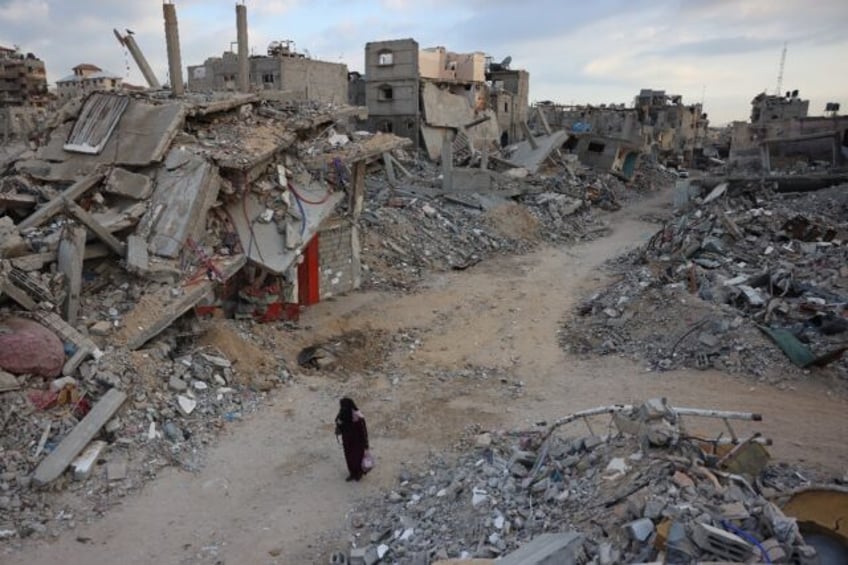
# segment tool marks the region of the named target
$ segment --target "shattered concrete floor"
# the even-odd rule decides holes
[[[756,428],[775,441],[771,451],[775,459],[817,468],[840,477],[848,466],[844,438],[848,431],[846,395],[813,378],[796,381],[788,391],[713,370],[646,371],[647,365],[618,357],[582,358],[562,351],[556,334],[565,313],[609,281],[598,266],[650,238],[657,226],[638,220],[646,214],[662,212],[671,195],[663,194],[612,215],[612,235],[569,248],[541,247],[526,255],[498,257],[459,273],[449,272],[430,276],[416,294],[375,291],[357,293],[313,306],[301,320],[299,330],[282,332],[273,326],[253,327],[259,342],[292,360],[303,346],[326,342],[353,331],[389,342],[382,363],[364,369],[357,358],[347,370],[343,357],[338,371],[296,370],[292,381],[264,397],[261,411],[226,426],[222,438],[207,453],[206,464],[194,474],[168,466],[137,495],[122,497],[111,489],[95,493],[65,492],[49,503],[51,514],[77,521],[74,529],[59,536],[0,548],[4,563],[189,563],[249,562],[266,563],[326,563],[330,552],[346,547],[347,512],[359,499],[391,490],[403,469],[426,469],[434,456],[449,455],[469,436],[486,429],[522,429],[588,407],[666,395],[673,404],[761,412],[765,420]],[[367,417],[378,466],[361,484],[345,483],[342,453],[331,432],[338,396],[352,393]]]

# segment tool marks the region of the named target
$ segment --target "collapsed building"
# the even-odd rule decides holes
[[[838,116],[835,109],[830,116],[808,116],[809,101],[801,98],[797,89],[781,95],[758,94],[751,102],[751,117],[749,122],[733,122],[731,129],[731,139],[728,165],[733,168],[751,168],[768,172],[775,168],[783,168],[799,161],[807,163],[821,161],[836,167],[844,164],[848,158],[848,116]],[[838,109],[839,104],[830,104],[829,107]]]
[[[45,104],[48,99],[46,72],[44,62],[32,53],[23,54],[17,49],[0,46],[0,107],[15,106],[40,106]]]
[[[633,178],[640,154],[654,161],[679,167],[684,165],[691,166],[703,151],[708,129],[708,121],[701,104],[684,105],[680,95],[668,95],[662,90],[643,89],[635,98],[633,107],[627,107],[623,104],[579,105],[563,105],[548,101],[535,104],[530,123],[538,130],[541,120],[569,133],[565,148],[578,156],[581,162],[599,169],[609,171],[626,179]]]

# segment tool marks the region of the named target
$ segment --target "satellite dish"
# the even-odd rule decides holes
[[[511,56],[507,56],[501,63],[501,66],[504,68],[508,68],[508,67],[512,61],[512,57]]]

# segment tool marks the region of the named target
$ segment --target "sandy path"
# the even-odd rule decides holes
[[[568,249],[544,248],[525,256],[496,259],[466,272],[435,275],[419,294],[359,293],[313,307],[302,322],[311,329],[295,334],[296,347],[352,329],[369,328],[394,332],[414,328],[422,343],[415,351],[395,353],[392,360],[404,376],[393,384],[388,377],[354,378],[343,384],[331,376],[301,377],[292,385],[276,391],[263,411],[232,427],[210,452],[207,466],[196,475],[170,469],[101,520],[82,526],[51,544],[33,545],[20,554],[3,556],[4,564],[84,563],[88,565],[160,563],[326,563],[327,553],[346,544],[339,538],[337,547],[315,544],[321,534],[343,526],[348,508],[362,497],[392,484],[401,466],[425,463],[430,450],[450,449],[467,426],[512,427],[555,418],[579,409],[615,402],[639,401],[650,396],[666,396],[676,405],[759,411],[766,419],[758,429],[777,441],[771,453],[790,462],[802,461],[842,474],[848,466],[846,402],[813,377],[787,392],[716,372],[680,371],[654,373],[619,357],[583,360],[567,356],[558,345],[556,331],[565,311],[604,278],[596,269],[602,262],[645,240],[656,228],[637,219],[664,202],[659,196],[612,215],[613,235]],[[369,420],[372,442],[378,451],[378,468],[361,484],[345,484],[342,458],[330,425],[338,395],[345,390],[355,395]],[[500,380],[467,382],[434,380],[429,369],[462,369],[465,365],[500,369],[525,384],[514,399]],[[76,541],[78,536],[92,539],[87,544]]]

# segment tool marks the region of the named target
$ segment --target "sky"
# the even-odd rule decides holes
[[[413,37],[423,47],[443,46],[455,52],[483,51],[498,61],[511,55],[513,67],[530,71],[530,101],[550,100],[566,104],[625,103],[629,106],[640,89],[650,88],[683,95],[685,103],[703,102],[713,126],[749,118],[751,98],[763,91],[776,92],[782,49],[787,46],[782,91],[798,89],[803,98],[810,98],[810,115],[822,115],[826,102],[840,102],[848,112],[848,33],[848,0],[789,1],[785,0],[479,0],[247,0],[250,52],[263,55],[272,40],[293,39],[297,49],[315,58],[347,64],[350,70],[363,71],[364,45],[369,41]],[[72,66],[90,62],[137,85],[146,84],[130,57],[114,36],[111,29],[131,29],[161,82],[168,82],[161,0],[0,0],[0,45],[19,47],[45,60],[50,83],[71,73]],[[184,69],[230,49],[236,35],[234,0],[176,0]]]

